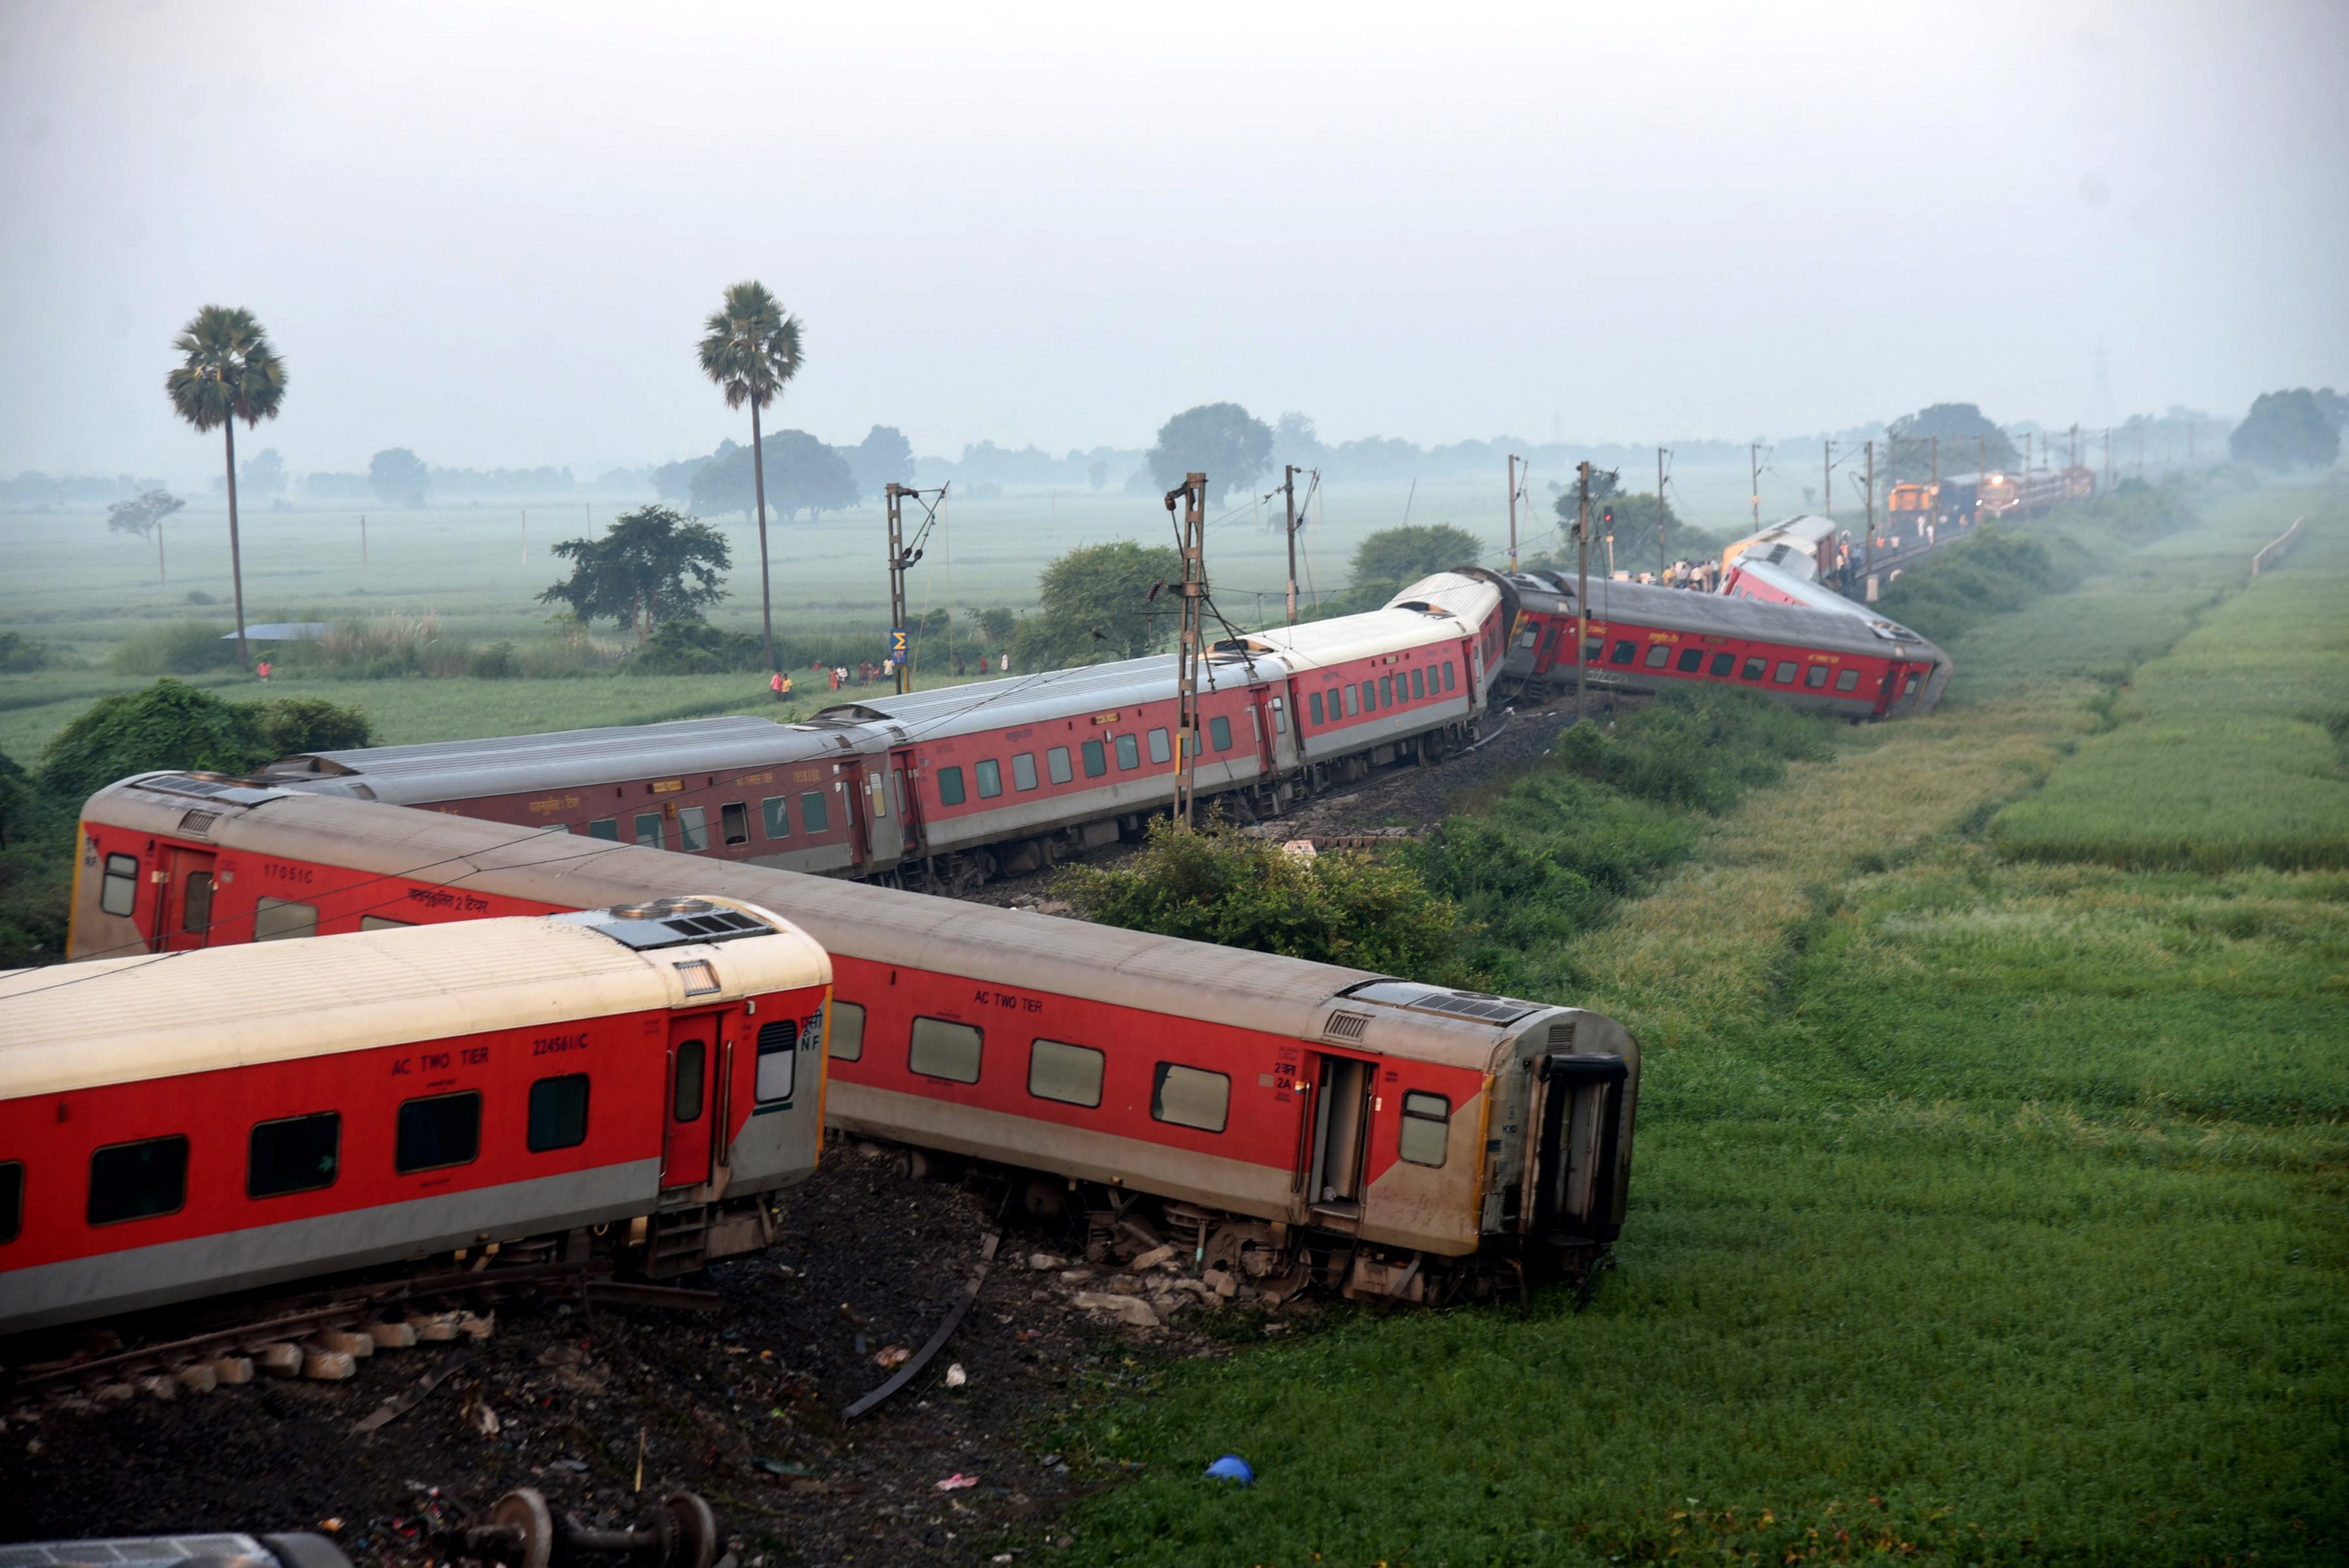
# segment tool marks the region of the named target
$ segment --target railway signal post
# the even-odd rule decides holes
[[[1181,603],[1181,628],[1178,652],[1178,718],[1174,817],[1186,830],[1193,825],[1195,765],[1199,745],[1198,672],[1203,649],[1203,620],[1206,587],[1204,572],[1204,536],[1206,475],[1200,472],[1188,472],[1184,484],[1165,493],[1165,506],[1173,517],[1178,497],[1185,503],[1176,532],[1183,576],[1178,588]]]

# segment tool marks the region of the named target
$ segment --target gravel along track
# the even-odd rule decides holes
[[[959,1330],[911,1385],[864,1419],[844,1427],[836,1413],[888,1377],[882,1354],[920,1347],[959,1297],[1005,1205],[999,1189],[905,1178],[895,1153],[835,1141],[814,1179],[789,1197],[777,1246],[677,1283],[715,1286],[725,1303],[719,1315],[528,1297],[502,1304],[484,1341],[378,1351],[345,1383],[268,1381],[161,1399],[150,1392],[11,1409],[0,1432],[0,1540],[235,1530],[330,1529],[357,1563],[417,1568],[436,1562],[430,1531],[526,1484],[589,1521],[622,1521],[667,1490],[701,1491],[747,1568],[810,1564],[976,1563],[1052,1554],[1063,1503],[1125,1479],[1037,1447],[1065,1414],[1148,1384],[1157,1365],[1301,1326],[1322,1309],[1309,1299],[1268,1311],[1247,1287],[1227,1303],[1173,1259],[1143,1272],[1086,1265],[1063,1233],[1014,1224]],[[435,1371],[443,1380],[404,1414],[364,1436],[354,1424]]]

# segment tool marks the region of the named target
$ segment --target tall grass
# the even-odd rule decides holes
[[[235,628],[230,624],[186,620],[170,625],[137,629],[119,641],[109,655],[109,667],[115,674],[143,677],[193,674],[236,666],[236,646],[230,635]]]
[[[2344,766],[2344,738],[2349,732],[2349,618],[2341,608],[2349,588],[2349,508],[2336,507],[2310,522],[2310,535],[2293,556],[2214,610],[2165,657],[2142,668],[2110,711],[2115,728],[2086,742],[2039,794],[2006,807],[1992,823],[1993,838],[2011,853],[2047,860],[2085,859],[2128,867],[2184,867],[2214,871],[2257,865],[2291,868],[2349,867],[2349,766]]]

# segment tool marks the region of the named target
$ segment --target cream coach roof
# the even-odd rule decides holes
[[[779,927],[772,934],[638,951],[589,928],[552,918],[500,919],[108,960],[0,974],[0,1100],[604,1015],[687,1005],[686,981],[676,966],[708,961],[721,989],[690,1002],[716,1005],[750,994],[830,982],[830,957],[806,935],[756,907],[734,905]]]

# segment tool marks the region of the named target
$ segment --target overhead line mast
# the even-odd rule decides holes
[[[1179,497],[1185,504],[1176,531],[1182,574],[1178,590],[1181,601],[1181,628],[1178,650],[1178,719],[1174,816],[1179,826],[1189,830],[1194,822],[1195,759],[1199,749],[1198,672],[1201,657],[1206,584],[1204,572],[1204,545],[1206,475],[1200,472],[1187,472],[1184,484],[1165,493],[1165,506],[1173,519]]]
[[[891,482],[885,488],[888,545],[888,567],[890,579],[891,638],[895,692],[903,696],[910,691],[909,649],[911,631],[906,619],[905,572],[922,558],[926,539],[936,522],[937,505],[947,493],[947,484],[927,492]],[[909,496],[924,505],[925,517],[910,546],[904,541],[902,503]],[[925,494],[935,499],[922,503]]]

